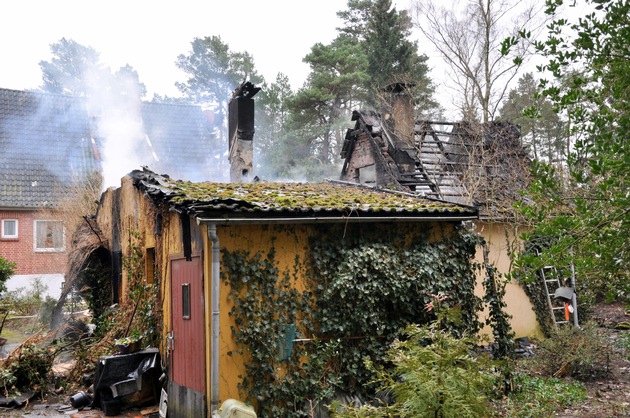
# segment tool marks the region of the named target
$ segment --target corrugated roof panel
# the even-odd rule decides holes
[[[155,199],[168,202],[178,210],[204,216],[212,213],[246,217],[255,214],[272,217],[281,215],[290,217],[310,215],[327,216],[376,216],[385,218],[410,216],[443,217],[458,216],[477,217],[477,208],[407,194],[336,182],[312,183],[261,182],[247,183],[226,183],[177,181],[145,170],[129,173],[137,187],[144,191]]]

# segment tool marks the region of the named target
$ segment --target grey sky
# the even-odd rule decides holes
[[[179,94],[173,84],[177,81],[184,81],[184,76],[175,66],[176,56],[189,53],[191,41],[196,37],[219,35],[232,51],[246,51],[253,55],[257,69],[269,81],[273,81],[279,71],[287,74],[294,89],[301,87],[308,73],[308,66],[301,61],[315,42],[328,42],[334,38],[338,24],[336,12],[345,9],[346,0],[297,1],[293,0],[180,0],[176,2],[159,0],[90,0],[21,0],[0,2],[0,15],[4,17],[0,30],[0,54],[3,64],[0,68],[0,87],[22,90],[35,88],[42,84],[39,60],[50,60],[50,45],[65,36],[83,45],[92,47],[101,54],[102,61],[113,69],[129,64],[138,71],[141,81],[147,86],[149,99],[155,93],[173,96]]]

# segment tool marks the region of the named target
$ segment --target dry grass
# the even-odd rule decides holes
[[[101,194],[102,177],[97,173],[93,173],[83,179],[77,179],[68,184],[59,185],[54,191],[54,195],[58,198],[57,203],[54,208],[41,211],[42,215],[49,217],[49,218],[63,221],[66,231],[66,236],[72,236],[77,228],[82,222],[84,217],[95,214]]]
[[[53,209],[41,211],[41,216],[51,219],[61,220],[64,225],[67,239],[66,246],[69,250],[67,267],[65,272],[65,283],[57,305],[53,312],[52,328],[60,326],[62,310],[67,296],[73,288],[74,283],[80,270],[91,253],[101,246],[107,246],[107,242],[103,239],[101,234],[92,218],[96,212],[101,193],[102,177],[97,173],[93,173],[85,178],[75,180],[70,184],[60,185],[54,194],[59,197],[59,205]]]

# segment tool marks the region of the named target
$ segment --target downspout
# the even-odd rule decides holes
[[[220,245],[217,233],[216,224],[212,223],[207,225],[207,235],[212,244],[212,264],[211,287],[211,329],[212,333],[211,342],[211,374],[210,378],[211,388],[211,408],[213,416],[219,409],[219,330],[220,323],[219,306],[219,301],[220,281],[219,277],[220,271]]]

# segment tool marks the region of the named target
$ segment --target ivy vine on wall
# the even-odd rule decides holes
[[[447,307],[456,307],[461,314],[459,322],[450,324],[453,330],[461,335],[477,332],[481,325],[476,317],[483,301],[474,294],[476,267],[472,261],[480,238],[462,226],[442,232],[440,241],[430,240],[428,230],[412,232],[412,237],[390,229],[365,228],[355,225],[328,225],[318,227],[318,233],[310,240],[310,259],[296,258],[291,272],[278,270],[274,248],[253,254],[243,251],[223,251],[222,266],[225,281],[235,302],[230,314],[234,319],[233,334],[245,359],[248,379],[243,379],[239,386],[242,395],[256,401],[260,416],[306,417],[341,394],[369,397],[373,395],[370,383],[373,376],[363,363],[367,357],[377,365],[386,359],[385,353],[393,341],[403,337],[402,331],[408,324],[426,324],[436,319],[434,312],[425,308],[439,295],[445,297],[442,303]],[[298,324],[298,340],[289,359],[283,362],[278,355],[287,324]],[[302,278],[306,290],[298,291],[295,286]]]
[[[158,330],[161,329],[161,318],[159,298],[159,282],[149,283],[145,275],[144,242],[139,231],[130,227],[127,253],[122,257],[123,267],[128,281],[129,301],[133,307],[130,314],[126,331],[124,336],[128,336],[130,332],[143,336],[145,346],[158,346],[160,339]]]
[[[298,272],[304,263],[296,257],[294,272],[280,272],[276,264],[274,247],[269,252],[252,254],[244,251],[222,251],[222,264],[226,285],[230,286],[230,297],[236,300],[230,314],[234,319],[233,334],[241,349],[236,353],[229,352],[228,355],[240,354],[249,360],[245,367],[249,379],[242,379],[238,390],[251,400],[255,400],[263,416],[308,416],[303,413],[305,406],[303,400],[328,397],[320,394],[330,391],[331,385],[326,383],[325,366],[328,351],[324,344],[318,344],[309,361],[302,361],[303,350],[293,350],[289,361],[282,360],[282,342],[288,324],[295,324],[298,318],[303,329],[312,329],[313,300],[310,291],[300,292],[295,287],[298,280]]]

